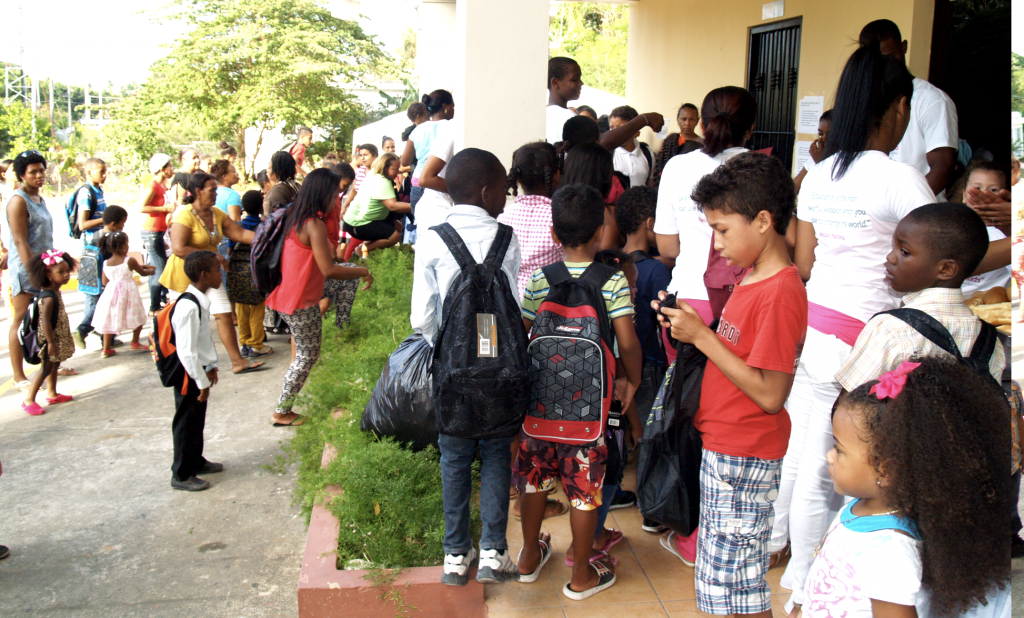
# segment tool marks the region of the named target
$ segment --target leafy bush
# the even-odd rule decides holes
[[[323,502],[325,485],[341,486],[343,493],[332,500],[330,508],[342,525],[338,548],[339,564],[359,559],[384,568],[438,565],[444,560],[441,542],[444,533],[439,456],[435,449],[414,453],[388,439],[380,440],[359,430],[359,421],[373,388],[391,352],[411,331],[409,320],[414,254],[406,247],[372,252],[367,265],[375,277],[372,289],[358,292],[350,325],[339,332],[330,317],[322,323],[324,336],[321,356],[297,402],[307,419],[285,450],[300,461],[297,497],[308,517],[314,504]],[[339,454],[327,469],[320,468],[324,443],[332,444]],[[332,410],[344,410],[337,419],[331,416]],[[474,530],[479,528],[478,514],[474,514]]]

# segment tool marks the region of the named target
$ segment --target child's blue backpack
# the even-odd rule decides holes
[[[461,237],[449,223],[430,228],[440,236],[460,266],[461,271],[452,282],[444,301],[439,330],[433,343],[432,390],[438,433],[465,439],[510,438],[518,433],[529,401],[530,389],[526,334],[517,297],[501,267],[513,237],[512,228],[501,223],[483,264],[477,264]]]
[[[92,187],[86,183],[79,186],[72,192],[65,206],[66,215],[68,223],[69,235],[75,239],[81,239],[82,231],[79,226],[79,214],[77,198],[82,189],[87,189],[90,193],[91,203],[94,207],[97,202],[97,197]]]
[[[78,277],[78,288],[81,293],[92,295],[99,295],[102,291],[102,269],[103,255],[99,248],[93,245],[86,243],[84,246],[82,255],[79,262]]]
[[[26,363],[38,366],[41,362],[41,349],[44,344],[40,344],[39,337],[40,326],[39,322],[41,313],[40,306],[40,300],[46,297],[57,298],[57,294],[53,291],[44,289],[34,296],[28,307],[18,330],[18,340]],[[58,313],[56,309],[51,313],[51,328],[56,330]]]

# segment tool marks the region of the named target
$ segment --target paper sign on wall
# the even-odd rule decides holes
[[[762,20],[774,19],[782,17],[784,14],[784,0],[776,0],[776,1],[763,4],[762,9]]]
[[[817,134],[817,130],[820,117],[824,111],[824,96],[808,96],[800,99],[799,104],[799,112],[797,133],[806,134]]]
[[[813,141],[797,141],[795,147],[795,159],[794,176],[799,173],[804,166],[806,162],[810,157],[809,149]]]

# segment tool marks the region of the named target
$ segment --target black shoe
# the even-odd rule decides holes
[[[222,463],[219,463],[207,461],[204,465],[199,471],[199,473],[218,473],[223,471],[224,467]]]
[[[175,489],[187,491],[200,491],[208,489],[211,485],[207,481],[200,479],[194,475],[183,481],[178,480],[172,475],[171,487]]]
[[[116,337],[113,337],[110,348],[115,348],[123,346],[124,342],[120,340]],[[94,330],[89,333],[98,337],[102,343],[104,335]]]
[[[0,560],[2,560],[8,558],[10,554],[10,549],[6,546],[0,545]]]
[[[636,494],[630,491],[626,491],[619,489],[616,493],[608,509],[611,510],[626,508],[636,505],[637,499]]]
[[[652,533],[660,533],[669,529],[660,523],[652,519],[644,518],[642,525],[642,529],[647,532]]]
[[[1024,557],[1024,541],[1019,536],[1015,534],[1012,539],[1011,546],[1011,558],[1017,558]]]

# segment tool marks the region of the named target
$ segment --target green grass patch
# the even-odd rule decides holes
[[[379,568],[431,566],[443,563],[442,542],[444,531],[439,455],[434,448],[414,453],[390,440],[363,433],[359,427],[362,412],[390,354],[412,331],[409,321],[414,253],[405,246],[371,253],[367,265],[375,279],[371,290],[358,292],[352,311],[351,325],[338,331],[330,314],[324,322],[321,356],[297,401],[307,419],[284,449],[283,461],[299,460],[297,496],[308,518],[314,504],[323,502],[326,485],[338,485],[344,492],[332,500],[330,508],[341,524],[338,546],[339,565],[357,559]],[[320,468],[324,444],[332,444],[339,454],[328,468]],[[472,509],[474,533],[479,534],[478,509]],[[331,411],[344,410],[340,418],[332,418]],[[478,487],[478,469],[473,486]]]

